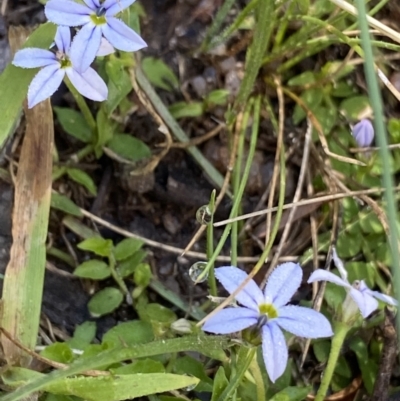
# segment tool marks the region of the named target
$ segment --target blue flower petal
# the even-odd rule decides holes
[[[316,269],[311,275],[307,282],[310,283],[317,281],[327,281],[346,288],[351,288],[351,285],[346,281],[334,274],[328,271],[320,269]]]
[[[250,309],[246,308],[238,307],[230,308],[224,309],[218,312],[207,320],[206,321],[202,328],[205,331],[214,333],[219,334],[228,334],[241,331],[242,330],[256,324],[258,319],[258,314],[254,311]]]
[[[81,74],[77,71],[72,68],[67,68],[66,71],[67,75],[71,82],[75,87],[82,95],[92,100],[99,101],[103,101],[107,99],[108,93],[108,89],[105,83],[95,70],[89,67],[85,72]]]
[[[83,0],[88,7],[94,11],[96,11],[100,8],[100,4],[99,0]]]
[[[227,266],[223,267],[215,268],[215,276],[221,283],[227,291],[231,294],[241,285],[248,276],[245,272],[238,268],[231,266]],[[252,279],[236,297],[234,298],[241,304],[256,311],[258,314],[259,310],[258,304],[263,303],[263,296],[262,292],[255,282]]]
[[[135,32],[125,24],[121,21],[116,18],[112,17],[107,17],[107,24],[101,26],[103,34],[108,41],[117,49],[128,52],[136,51],[148,46],[147,45],[146,42]]]
[[[384,294],[381,293],[377,291],[373,291],[369,289],[368,288],[365,292],[370,295],[382,301],[383,302],[393,306],[398,306],[398,301],[394,298],[388,295]]]
[[[59,26],[56,33],[55,40],[56,45],[59,51],[60,51],[66,55],[69,51],[71,43],[71,35],[70,28],[65,26]]]
[[[106,11],[106,15],[107,17],[116,15],[118,13],[122,11],[128,7],[136,1],[137,0],[107,0],[103,3],[103,7],[108,11]]]
[[[48,98],[57,90],[61,83],[66,72],[62,71],[59,64],[53,64],[47,66],[40,71],[38,73],[33,79],[29,87],[28,92],[28,107],[31,108],[40,102]]]
[[[89,16],[94,13],[90,8],[82,4],[79,4],[73,1],[67,0],[60,1],[58,0],[51,0],[46,3],[45,10],[45,14],[48,20],[56,24],[66,26],[78,26],[83,25],[91,21]]]
[[[17,51],[13,60],[12,64],[18,67],[27,68],[31,68],[44,67],[52,64],[59,65],[59,63],[54,54],[48,50],[36,48],[27,48]]]
[[[115,52],[115,50],[113,46],[103,37],[101,39],[101,43],[98,51],[96,55],[97,56],[106,56]]]
[[[70,54],[70,58],[73,64],[73,68],[80,72],[86,71],[94,60],[98,51],[100,47],[101,41],[101,30],[100,26],[96,26],[93,24],[86,24],[75,36],[71,46]]]
[[[364,292],[364,293],[357,289],[352,287],[350,290],[350,295],[352,298],[356,303],[360,310],[361,314],[364,318],[368,317],[370,314],[378,308],[378,301],[371,296]]]
[[[283,329],[297,336],[307,338],[314,338],[329,337],[333,335],[331,325],[326,317],[320,313],[310,308],[288,305],[278,309],[278,317],[272,321],[276,322]]]
[[[288,351],[284,336],[278,325],[272,322],[270,322],[261,328],[262,339],[262,347],[263,357],[267,372],[271,381],[274,383],[283,373],[285,371],[288,359]]]
[[[370,146],[374,138],[374,128],[371,122],[367,119],[363,119],[353,127],[352,134],[356,141],[359,147],[366,147]]]
[[[280,265],[275,268],[268,279],[264,292],[266,303],[273,303],[277,307],[287,304],[301,284],[302,276],[302,270],[299,264],[288,262]]]

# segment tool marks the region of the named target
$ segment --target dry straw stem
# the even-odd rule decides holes
[[[299,207],[316,203],[323,203],[332,201],[348,197],[359,197],[365,195],[376,194],[380,194],[384,192],[386,188],[372,188],[370,189],[361,190],[353,191],[349,191],[324,195],[317,196],[311,199],[304,199],[297,202],[286,204],[283,206],[283,210],[292,208],[295,206]],[[222,226],[236,221],[244,220],[258,216],[264,215],[270,213],[276,212],[278,209],[278,207],[273,207],[254,212],[239,216],[235,218],[225,220],[214,223],[214,227]],[[395,191],[400,191],[400,186],[395,187]]]
[[[396,31],[385,25],[376,19],[368,15],[366,16],[368,24],[377,30],[384,35],[399,43],[400,43],[400,34]],[[333,3],[345,11],[357,17],[358,16],[358,12],[357,8],[350,4],[346,1],[342,0],[329,0]]]
[[[13,242],[11,249],[9,262],[5,274],[3,288],[1,327],[8,331],[12,337],[29,349],[35,349],[39,324],[46,257],[45,248],[50,207],[53,139],[54,135],[52,112],[49,100],[41,103],[32,109],[28,109],[25,104],[25,114],[27,123],[25,135],[21,151],[15,189],[12,232]],[[6,337],[1,336],[1,341],[7,362],[11,365],[28,366],[31,358]],[[14,52],[20,47],[29,34],[27,29],[10,29],[10,43]]]

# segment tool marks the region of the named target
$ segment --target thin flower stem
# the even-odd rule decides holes
[[[315,401],[323,401],[325,397],[333,375],[339,356],[342,346],[350,327],[345,324],[341,322],[336,322],[335,326],[334,335],[332,339],[331,348],[329,356],[327,365],[325,369],[319,389],[315,398]]]
[[[262,97],[258,96],[254,99],[251,99],[250,104],[254,105],[253,122],[251,137],[248,156],[239,189],[234,200],[230,216],[237,216],[237,212],[243,195],[251,167],[251,161],[253,160],[257,142],[260,120],[261,98]],[[229,235],[232,225],[233,224],[228,224],[225,228],[223,233],[216,247],[212,256],[208,261],[208,263],[205,269],[198,278],[200,281],[208,272],[211,265],[215,262],[223,247]]]
[[[239,131],[239,139],[236,160],[232,176],[232,186],[234,199],[238,198],[240,191],[239,192],[242,176],[242,162],[244,158],[244,148],[246,132],[250,115],[252,102],[249,102],[243,114],[243,118],[237,118],[236,123],[238,124],[237,128]],[[233,266],[237,266],[238,248],[238,242],[239,222],[232,223],[231,240],[231,263]],[[242,213],[241,201],[236,212],[236,216]]]
[[[397,216],[397,203],[394,194],[394,189],[393,178],[390,165],[391,155],[387,148],[388,144],[387,135],[384,122],[384,115],[382,98],[374,65],[374,58],[367,19],[371,22],[371,18],[368,17],[365,4],[363,0],[357,0],[356,4],[358,12],[358,21],[361,33],[361,42],[365,57],[365,61],[364,65],[368,91],[372,108],[374,112],[374,122],[383,170],[382,175],[383,182],[385,189],[386,211],[390,234],[388,239],[390,244],[393,263],[392,264],[392,270],[394,278],[394,286],[397,299],[400,297],[400,264],[399,241],[399,234],[397,226],[398,219]],[[398,313],[397,318],[397,327],[400,328],[400,316]]]
[[[210,259],[212,256],[214,251],[213,222],[214,215],[215,209],[215,204],[216,192],[217,191],[213,190],[211,196],[209,204],[209,208],[211,213],[211,220],[207,227],[207,259]],[[210,291],[210,295],[217,296],[217,288],[214,271],[214,264],[212,264],[209,269],[208,282]]]
[[[127,303],[132,306],[133,301],[130,293],[125,283],[120,275],[116,269],[116,261],[114,256],[113,254],[109,256],[109,265],[112,277],[116,282],[127,299]]]
[[[223,392],[218,399],[218,401],[224,401],[231,398],[234,392],[242,381],[243,377],[248,369],[256,354],[257,348],[258,347],[254,347],[248,350],[242,346],[239,352],[238,357],[238,362],[237,371],[231,380],[229,384]],[[243,355],[244,356],[244,361],[241,360]],[[243,354],[246,352],[246,355]]]
[[[96,122],[86,102],[81,94],[75,88],[67,77],[65,77],[64,81],[66,85],[70,91],[78,105],[78,106],[82,113],[89,127],[93,134],[96,130],[96,126],[97,128]]]

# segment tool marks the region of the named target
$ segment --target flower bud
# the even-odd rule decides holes
[[[366,147],[370,146],[374,138],[374,128],[370,120],[366,119],[362,119],[360,122],[355,125],[354,126],[352,130],[352,134],[359,147]]]

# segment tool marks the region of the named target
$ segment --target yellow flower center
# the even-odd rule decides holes
[[[70,60],[68,58],[64,57],[59,60],[60,62],[60,64],[62,69],[67,68],[72,66],[72,64]]]
[[[264,315],[270,320],[278,317],[278,313],[276,309],[273,305],[274,304],[260,304],[259,307],[259,311],[261,315]]]
[[[96,26],[101,25],[103,25],[107,23],[106,17],[100,13],[98,14],[92,14],[90,17],[92,21]]]

